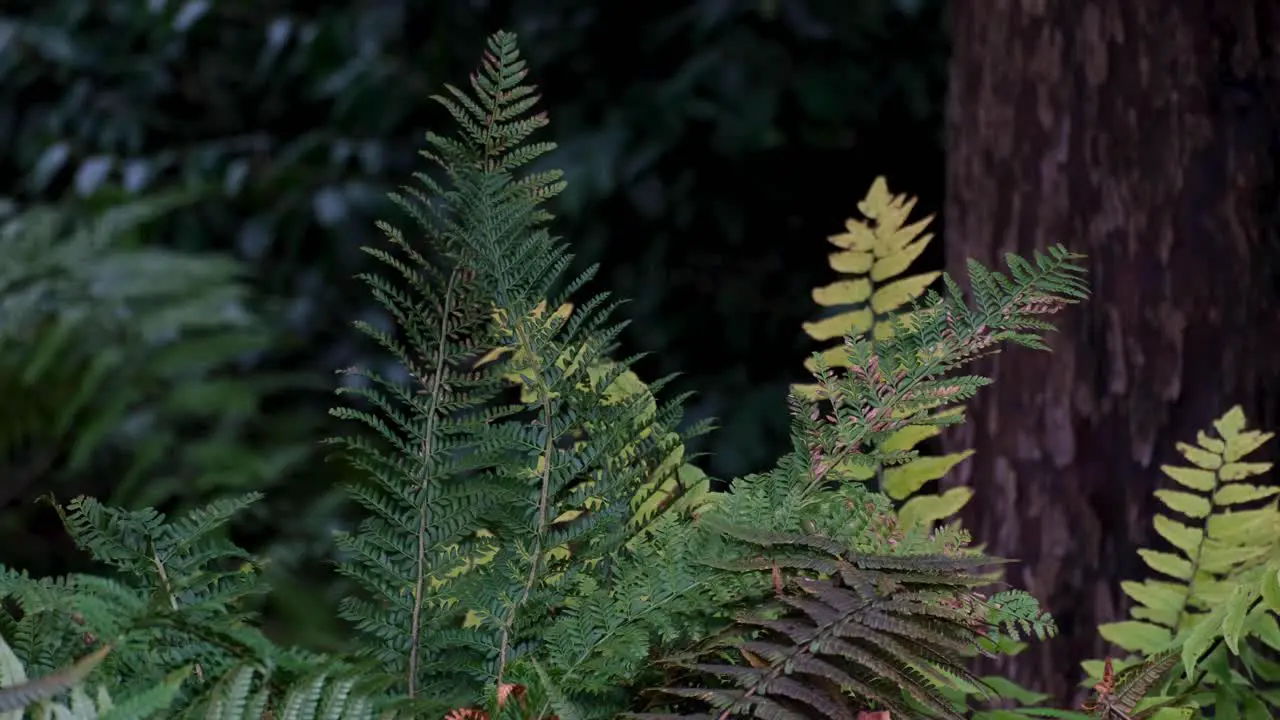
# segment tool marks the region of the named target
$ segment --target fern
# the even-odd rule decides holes
[[[1280,650],[1280,592],[1275,591],[1276,560],[1280,559],[1280,509],[1275,498],[1280,488],[1248,482],[1270,469],[1270,463],[1250,462],[1246,458],[1272,438],[1274,434],[1246,429],[1246,418],[1238,405],[1213,423],[1216,436],[1200,431],[1195,444],[1179,443],[1176,448],[1190,462],[1190,466],[1162,466],[1163,472],[1179,486],[1154,492],[1163,505],[1178,515],[1156,514],[1153,526],[1175,551],[1139,550],[1144,562],[1162,577],[1121,583],[1122,590],[1135,601],[1129,620],[1099,626],[1102,637],[1139,657],[1150,657],[1176,648],[1187,680],[1199,678],[1217,693],[1208,701],[1225,712],[1224,705],[1255,704],[1266,698],[1274,709],[1280,702],[1250,692],[1251,682],[1240,682],[1227,663],[1227,654],[1238,655],[1249,675],[1271,682],[1280,681],[1280,675],[1255,642]],[[1102,675],[1102,661],[1085,662],[1085,670],[1094,680]],[[1122,668],[1139,662],[1133,657],[1122,664]],[[1271,592],[1274,603],[1264,602],[1266,593]],[[1202,665],[1212,672],[1196,673]]]
[[[495,33],[469,93],[450,86],[440,100],[462,129],[454,138],[429,133],[427,157],[439,173],[417,175],[421,190],[408,188],[393,198],[412,215],[429,244],[410,242],[399,230],[382,225],[396,252],[370,250],[397,279],[365,278],[400,330],[400,337],[366,326],[360,327],[397,358],[416,388],[356,370],[366,383],[343,389],[373,407],[337,409],[335,415],[361,422],[383,440],[378,444],[359,436],[336,440],[376,483],[352,489],[371,515],[358,533],[338,538],[353,560],[342,569],[361,583],[374,599],[350,599],[343,613],[371,637],[371,653],[389,671],[399,674],[410,697],[431,696],[417,712],[473,704],[487,685],[524,684],[548,620],[568,605],[587,573],[608,584],[612,555],[637,536],[632,502],[681,446],[678,403],[655,405],[650,392],[617,393],[630,363],[608,361],[621,325],[608,321],[614,305],[604,295],[589,299],[572,315],[545,312],[590,280],[594,269],[579,275],[553,296],[571,256],[544,226],[551,216],[541,206],[562,188],[559,171],[519,172],[553,145],[526,142],[529,135],[547,123],[545,114],[530,114],[537,100],[511,34]],[[515,372],[524,384],[526,403],[508,406],[496,403],[506,375]]]
[[[254,495],[215,503],[171,520],[153,510],[128,512],[81,497],[57,509],[73,539],[97,561],[118,571],[117,579],[82,575],[37,580],[0,566],[0,600],[11,602],[14,612],[0,612],[0,629],[35,672],[54,673],[89,647],[109,643],[114,649],[102,662],[100,669],[116,686],[136,695],[163,681],[165,673],[190,666],[198,682],[183,686],[174,704],[181,709],[194,699],[204,681],[238,662],[289,662],[289,657],[272,646],[250,622],[255,618],[246,608],[246,601],[263,590],[255,561],[218,534],[224,522],[258,496]]]
[[[1046,315],[1087,295],[1075,255],[1056,247],[1028,262],[1010,255],[1008,276],[971,265],[972,308],[948,278],[945,295],[895,289],[869,295],[873,313],[913,304],[866,337],[846,333],[834,373],[822,354],[813,359],[816,404],[793,396],[793,448],[770,472],[737,479],[727,493],[708,494],[707,479],[686,463],[678,402],[657,402],[664,379],[646,387],[613,352],[620,330],[607,295],[567,304],[595,271],[564,279],[572,258],[549,230],[545,202],[562,188],[559,171],[524,169],[553,146],[527,140],[546,123],[511,34],[494,34],[468,92],[451,86],[440,100],[461,129],[455,136],[427,135],[432,170],[392,197],[413,219],[413,234],[381,222],[388,246],[368,249],[380,271],[361,276],[392,321],[391,329],[357,325],[396,360],[398,376],[346,369],[335,415],[361,428],[330,443],[363,473],[349,491],[367,514],[357,531],[338,535],[341,569],[363,588],[340,608],[366,639],[354,658],[331,658],[271,645],[254,626],[246,601],[262,590],[254,559],[223,540],[218,528],[254,497],[226,500],[172,521],[152,510],[127,511],[79,498],[63,509],[64,524],[82,546],[118,575],[35,581],[8,569],[0,573],[0,599],[10,600],[0,623],[31,666],[59,672],[95,644],[111,644],[95,673],[130,692],[157,686],[171,669],[192,666],[195,679],[173,695],[171,717],[370,717],[375,714],[504,720],[599,718],[642,709],[675,717],[704,706],[760,717],[850,717],[871,704],[905,715],[961,716],[951,690],[984,688],[963,666],[968,655],[1055,630],[1052,619],[1026,593],[1002,589],[986,598],[978,589],[995,583],[997,561],[974,549],[958,524],[936,530],[928,513],[896,513],[890,498],[855,482],[869,468],[895,469],[918,459],[914,447],[924,434],[960,420],[959,407],[987,380],[957,371],[1004,341],[1042,349]],[[877,281],[904,270],[923,242],[902,224],[911,208],[880,185],[862,209],[887,229]],[[647,709],[634,703],[642,688],[657,688]]]
[[[1051,327],[1037,317],[1086,296],[1075,257],[1059,247],[1030,263],[1010,255],[1011,278],[971,265],[975,307],[971,309],[949,279],[947,298],[931,293],[914,306],[910,322],[895,318],[893,333],[878,341],[846,336],[843,376],[828,371],[822,356],[816,356],[817,398],[831,404],[828,412],[793,396],[793,452],[770,474],[739,479],[697,522],[700,562],[726,574],[724,585],[734,573],[764,580],[791,610],[781,620],[758,612],[765,593],[742,582],[738,605],[746,607],[746,622],[773,630],[762,646],[742,657],[748,665],[684,661],[684,665],[730,681],[730,685],[710,688],[664,686],[663,694],[708,702],[723,717],[852,717],[860,703],[873,702],[904,713],[907,701],[894,696],[900,686],[914,702],[935,716],[958,717],[954,704],[936,687],[955,677],[976,688],[982,683],[963,668],[962,654],[978,648],[982,636],[1030,631],[1042,637],[1053,633],[1052,620],[1024,593],[1000,593],[985,601],[971,590],[996,578],[960,572],[993,562],[963,545],[965,537],[954,529],[944,532],[897,523],[886,498],[865,491],[850,468],[911,460],[912,451],[885,448],[885,438],[907,426],[939,426],[957,420],[952,408],[986,383],[985,379],[952,372],[1003,340],[1043,348],[1038,332]],[[822,645],[847,630],[871,638],[855,650]],[[863,576],[846,569],[884,570],[884,574]],[[903,633],[910,642],[871,633]],[[854,620],[865,610],[876,620]],[[888,608],[903,612],[886,620]]]
[[[167,708],[173,700],[182,681],[190,669],[185,669],[171,674],[160,683],[118,704],[113,700],[106,687],[99,687],[95,698],[90,698],[82,686],[85,680],[110,652],[110,646],[105,646],[86,655],[68,667],[34,680],[28,680],[25,667],[4,638],[0,635],[0,720],[21,720],[26,710],[32,710],[35,718],[57,717],[72,720],[96,720],[100,719],[129,720],[151,717]],[[68,695],[68,704],[52,702],[53,698],[64,694]]]
[[[208,720],[256,720],[269,717],[278,720],[393,720],[400,715],[394,710],[385,708],[386,700],[356,674],[330,669],[310,672],[273,686],[269,671],[255,665],[242,665],[227,671],[200,705],[192,708],[192,715]]]
[[[779,543],[797,548],[796,552],[769,555],[769,564],[782,570],[797,569],[824,574],[829,580],[798,578],[777,596],[784,609],[780,614],[751,614],[739,622],[744,639],[733,645],[748,666],[704,662],[687,665],[699,675],[721,677],[731,682],[730,686],[665,687],[659,691],[670,696],[702,700],[731,717],[852,718],[863,701],[875,702],[895,715],[909,716],[903,693],[938,717],[960,718],[937,686],[956,676],[977,687],[983,683],[964,668],[964,653],[995,627],[988,624],[984,603],[969,590],[990,582],[990,576],[972,572],[990,560],[984,558],[919,555],[872,556],[858,554],[836,542],[811,537],[753,534],[749,541]],[[653,714],[636,717],[684,717]]]
[[[1168,652],[1157,655],[1144,662],[1135,664],[1119,673],[1113,673],[1111,661],[1107,659],[1102,680],[1094,686],[1094,699],[1084,704],[1083,708],[1102,720],[1178,720],[1190,717],[1194,708],[1186,694],[1174,697],[1150,696],[1152,691],[1179,661],[1177,653]]]
[[[711,501],[709,478],[686,456],[684,442],[709,431],[712,424],[708,421],[688,429],[679,435],[668,430],[661,443],[671,451],[655,465],[648,466],[645,480],[631,500],[631,530],[641,530],[667,510],[694,511]],[[655,394],[666,381],[661,381],[653,386],[647,385],[631,370],[623,369],[619,374],[617,362],[609,358],[603,358],[587,369],[588,381],[596,386],[605,377],[613,378],[612,383],[603,389],[603,402],[610,404],[638,402],[642,409],[639,420],[646,423],[655,420],[658,407]],[[534,402],[536,398],[524,360],[518,353],[506,367],[504,377],[507,381],[520,385],[522,402]],[[638,452],[638,444],[627,448],[612,461],[618,466],[647,461]],[[494,361],[511,351],[510,346],[491,350],[477,363],[477,367]],[[564,303],[554,313],[563,320],[571,316],[573,303]],[[587,426],[574,429],[574,437],[583,437],[592,430]],[[645,440],[654,428],[642,428],[639,440]],[[546,311],[544,302],[535,308],[534,315],[539,316]],[[678,405],[687,395],[672,400],[671,405]],[[562,358],[557,365],[567,366],[570,360]]]
[[[829,265],[845,278],[813,291],[814,300],[822,307],[844,308],[835,315],[802,325],[807,335],[822,342],[849,334],[877,341],[892,337],[896,313],[909,303],[920,298],[941,272],[918,273],[887,282],[905,272],[932,239],[932,234],[921,235],[933,216],[905,226],[917,200],[889,192],[885,179],[879,176],[857,208],[867,220],[848,219],[845,232],[828,238],[840,250],[829,255]],[[973,495],[969,487],[954,487],[941,494],[919,494],[920,489],[972,455],[972,450],[933,456],[919,456],[896,466],[864,465],[852,470],[855,478],[865,480],[876,479],[879,488],[900,504],[898,518],[904,524],[930,527],[935,523],[955,516]],[[934,426],[906,426],[885,440],[886,451],[908,451],[940,433]],[[829,366],[843,367],[845,349],[838,344],[823,351],[820,359]],[[794,385],[792,391],[805,398],[816,397],[817,385]],[[812,357],[804,364],[812,373],[818,360]]]

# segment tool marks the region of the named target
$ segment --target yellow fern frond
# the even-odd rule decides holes
[[[1251,480],[1271,469],[1270,462],[1245,462],[1245,458],[1272,438],[1274,434],[1247,429],[1243,410],[1238,405],[1213,423],[1217,437],[1200,431],[1195,442],[1175,445],[1188,464],[1160,468],[1177,486],[1158,490],[1153,494],[1171,512],[1154,516],[1154,529],[1175,551],[1139,550],[1140,557],[1158,578],[1121,583],[1122,590],[1134,601],[1129,620],[1099,626],[1102,637],[1131,652],[1147,656],[1179,646],[1188,674],[1215,639],[1223,637],[1233,652],[1237,651],[1239,638],[1249,634],[1280,641],[1274,607],[1256,601],[1268,591],[1280,552],[1280,508],[1276,505],[1280,487],[1258,484]],[[1103,670],[1101,660],[1085,663],[1085,669],[1094,678]]]
[[[840,341],[846,334],[868,335],[878,340],[892,336],[891,315],[921,295],[942,273],[930,272],[900,277],[931,241],[933,234],[921,234],[933,220],[932,215],[909,225],[904,224],[916,204],[916,199],[890,193],[884,177],[878,177],[858,207],[865,220],[852,219],[846,220],[846,231],[827,238],[839,250],[828,255],[829,265],[843,276],[840,280],[814,290],[812,295],[816,303],[824,307],[841,309],[836,315],[802,325],[807,334],[819,341],[837,340],[822,354],[832,368],[847,364]],[[805,385],[792,388],[803,397],[813,397],[813,386]],[[808,359],[806,368],[814,370],[813,359]]]
[[[922,234],[933,220],[932,215],[907,225],[917,199],[891,193],[884,177],[878,177],[857,207],[864,219],[848,219],[844,232],[827,238],[838,250],[828,255],[829,266],[842,276],[838,281],[815,289],[811,295],[819,306],[838,309],[837,314],[802,325],[805,332],[816,341],[836,341],[820,353],[829,367],[835,370],[848,366],[842,341],[845,335],[870,336],[875,342],[893,336],[892,317],[923,294],[942,273],[934,272],[903,275],[931,241],[933,234]],[[899,523],[904,527],[930,527],[935,523],[953,517],[972,497],[970,488],[954,488],[941,495],[915,495],[926,483],[936,480],[972,454],[972,450],[939,456],[917,457],[898,466],[880,467],[849,463],[833,471],[833,477],[862,481],[879,478],[881,490],[898,503]],[[939,434],[939,428],[931,426],[910,426],[896,432],[882,449],[910,451],[923,441]],[[816,400],[816,384],[792,385],[792,392],[805,400]],[[811,372],[816,368],[813,358],[807,359],[804,366]]]

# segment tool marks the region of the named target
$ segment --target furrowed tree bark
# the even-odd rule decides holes
[[[1022,560],[1009,569],[1009,581],[1034,593],[1058,619],[1063,635],[998,664],[1000,673],[1064,699],[1079,699],[1080,661],[1113,653],[1095,632],[1099,623],[1120,619],[1128,607],[1118,581],[1146,576],[1135,549],[1162,543],[1150,528],[1161,463],[1174,461],[1174,441],[1188,440],[1233,404],[1241,403],[1253,424],[1280,431],[1276,400],[1280,397],[1280,305],[1277,301],[1280,111],[1280,3],[1270,0],[970,0],[951,2],[953,42],[947,127],[946,249],[950,274],[964,285],[966,258],[1002,266],[1004,252],[1025,254],[1058,242],[1088,255],[1094,298],[1061,314],[1052,354],[1014,349],[977,364],[975,371],[996,379],[971,406],[970,422],[944,437],[948,451],[971,447],[978,451],[948,483],[972,485],[977,493],[964,520],[993,554]]]

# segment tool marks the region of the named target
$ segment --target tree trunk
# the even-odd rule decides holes
[[[1016,349],[977,364],[976,372],[996,379],[972,404],[970,422],[945,437],[947,450],[974,447],[978,452],[948,483],[970,484],[977,492],[965,522],[993,554],[1023,560],[1009,570],[1009,582],[1032,591],[1058,619],[1063,635],[1001,663],[997,670],[1029,686],[1078,700],[1079,661],[1107,653],[1095,627],[1127,612],[1118,581],[1146,575],[1134,550],[1159,541],[1150,528],[1160,463],[1172,461],[1174,440],[1188,440],[1233,404],[1241,403],[1253,424],[1280,430],[1275,410],[1280,388],[1277,270],[1280,140],[1280,3],[1270,0],[969,0],[951,2],[953,41],[947,126],[948,180],[945,220],[949,272],[964,285],[966,258],[997,266],[1006,252],[1026,253],[1058,242],[1088,255],[1094,298],[1061,314],[1052,354]]]

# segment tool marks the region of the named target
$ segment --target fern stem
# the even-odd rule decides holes
[[[544,541],[548,525],[549,487],[555,449],[553,428],[555,416],[551,391],[546,382],[546,378],[539,373],[538,386],[543,412],[543,421],[546,434],[541,456],[543,461],[540,476],[540,488],[538,512],[538,526],[532,551],[529,572],[520,599],[509,608],[503,622],[496,684],[500,689],[506,666],[511,634],[518,608],[526,602],[536,581]],[[523,346],[532,349],[532,345],[523,329],[523,321],[516,323],[516,334]],[[530,353],[536,358],[536,353]]]
[[[430,484],[427,470],[433,450],[432,443],[436,427],[438,406],[441,395],[447,344],[442,342],[437,345],[435,371],[430,384],[429,396],[432,404],[427,414],[427,423],[422,442],[422,474],[419,479],[420,496],[414,600],[411,623],[411,645],[407,676],[408,697],[415,697],[419,662],[421,618],[424,600],[427,565],[426,534],[430,520],[429,513],[429,496]],[[440,323],[440,338],[447,337],[455,286],[459,275],[459,270],[455,268],[451,273],[446,287]]]

